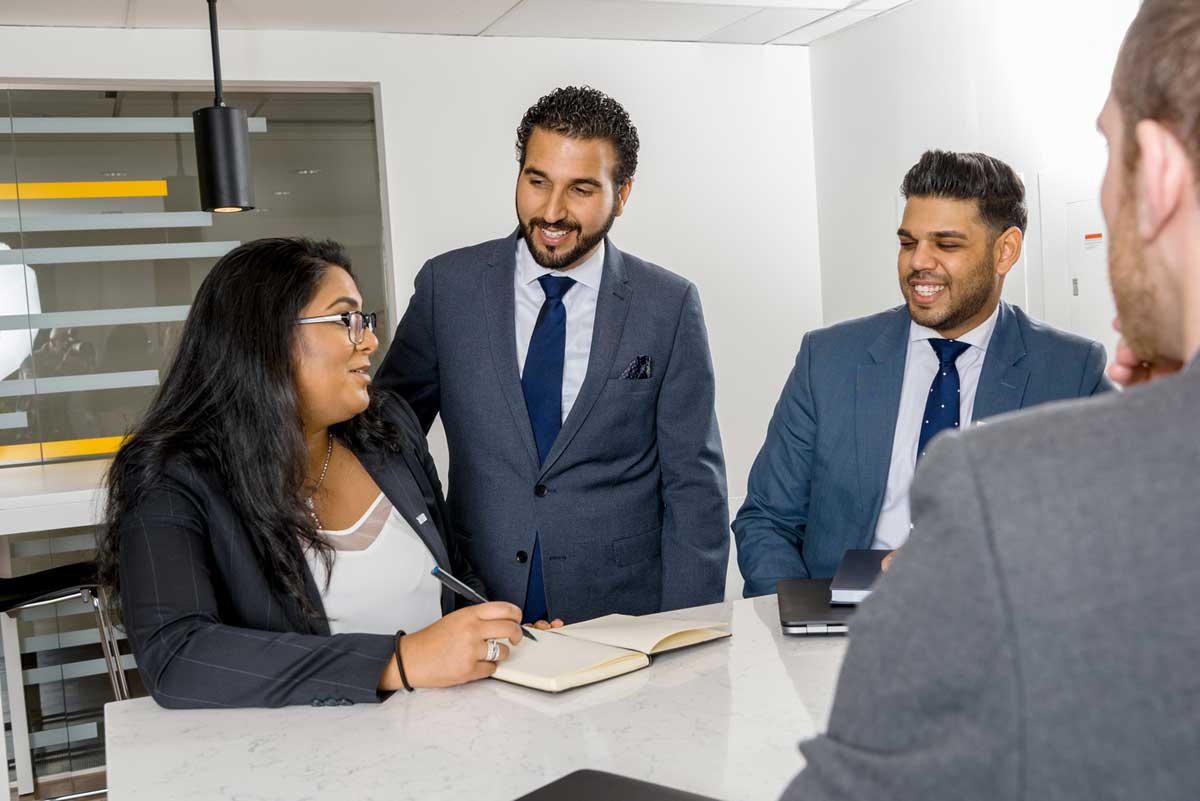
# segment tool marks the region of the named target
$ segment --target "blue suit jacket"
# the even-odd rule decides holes
[[[808,333],[774,412],[765,442],[750,472],[747,498],[733,524],[746,597],[774,593],[777,579],[832,577],[846,549],[871,547],[887,481],[908,348],[911,318],[906,306]],[[1102,345],[1031,320],[1020,308],[1001,302],[998,319],[987,351],[977,391],[973,417],[974,421],[1051,401],[1087,396],[1114,388],[1104,375],[1106,356]]]
[[[697,288],[687,280],[621,251],[607,241],[588,368],[577,398],[544,462],[540,465],[521,386],[515,338],[514,272],[517,234],[439,256],[427,263],[416,278],[415,292],[375,381],[408,399],[426,430],[440,413],[450,447],[448,501],[455,540],[495,599],[524,604],[535,535],[540,535],[543,572],[549,613],[570,622],[615,612],[639,614],[722,601],[729,546],[728,509],[724,465],[714,406],[714,377]],[[649,358],[649,377],[625,378],[626,369],[639,357]]]

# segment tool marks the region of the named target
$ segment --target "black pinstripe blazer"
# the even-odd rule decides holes
[[[295,704],[332,705],[383,700],[376,686],[393,651],[392,636],[371,634],[332,634],[323,620],[312,632],[304,623],[297,604],[271,591],[246,531],[215,473],[179,461],[168,466],[159,484],[120,523],[120,572],[122,616],[145,686],[160,705],[170,708],[221,707],[274,707]],[[422,538],[438,564],[483,592],[483,588],[447,536],[450,529],[441,486],[421,428],[407,403],[395,397],[384,404],[384,412],[400,433],[399,451],[356,454],[387,498]],[[306,568],[305,581],[311,603],[323,611],[317,583]],[[447,589],[442,596],[443,613],[455,609],[456,599]]]

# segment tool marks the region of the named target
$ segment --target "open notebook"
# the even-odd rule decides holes
[[[499,680],[549,692],[556,692],[600,681],[647,667],[650,663],[650,655],[730,636],[727,623],[691,621],[613,614],[549,631],[537,631],[538,642],[524,640],[519,646],[511,648],[509,658],[499,665],[493,677]]]

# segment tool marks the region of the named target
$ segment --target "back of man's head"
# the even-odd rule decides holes
[[[1119,56],[1113,79],[1112,92],[1122,111],[1125,126],[1124,155],[1128,169],[1134,168],[1140,155],[1134,130],[1141,120],[1154,120],[1167,127],[1187,150],[1193,164],[1200,167],[1200,3],[1195,0],[1144,0],[1135,20],[1128,31]]]
[[[1019,176],[1007,163],[986,154],[931,150],[924,153],[919,162],[908,171],[901,185],[901,193],[905,198],[924,197],[976,201],[981,221],[990,227],[995,235],[1015,227],[1025,232],[1028,218],[1025,200],[1025,188]]]

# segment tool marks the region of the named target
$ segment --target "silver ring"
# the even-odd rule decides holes
[[[495,662],[499,660],[501,653],[500,643],[494,639],[490,639],[486,641],[488,646],[484,661]]]

